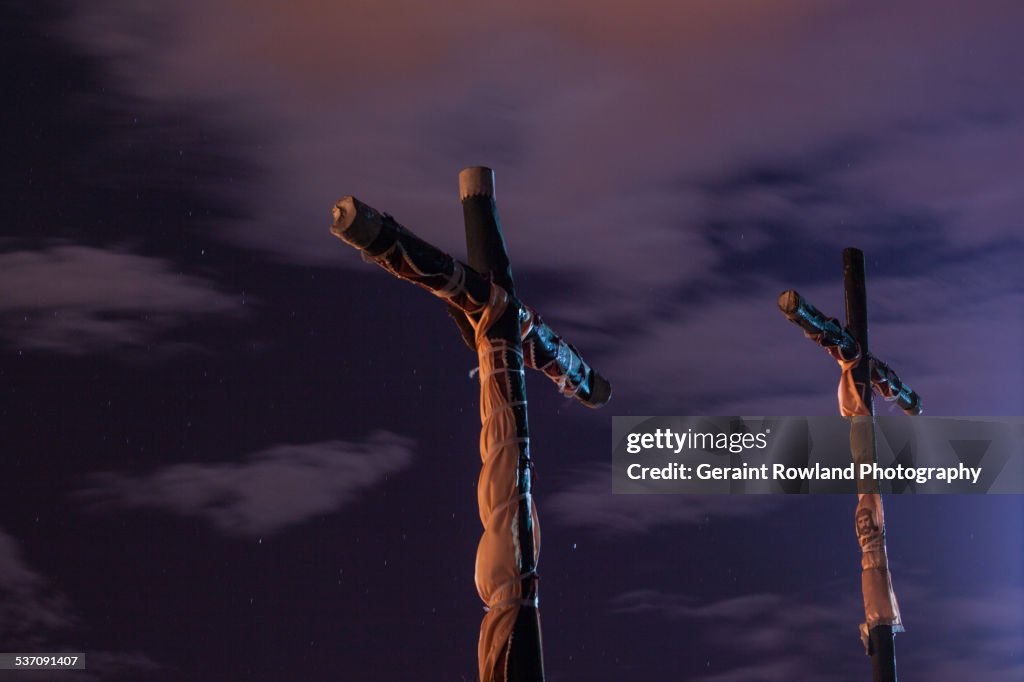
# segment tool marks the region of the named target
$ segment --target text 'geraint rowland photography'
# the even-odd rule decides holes
[[[613,493],[763,494],[768,493],[813,493],[852,494],[869,486],[887,493],[1024,493],[1024,467],[1022,463],[1022,427],[1021,418],[922,418],[911,420],[883,417],[874,418],[875,462],[853,462],[850,457],[850,440],[863,417],[615,417],[613,428]]]

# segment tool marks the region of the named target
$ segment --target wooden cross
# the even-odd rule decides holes
[[[518,300],[496,206],[493,171],[479,166],[461,170],[459,180],[469,262],[462,263],[424,241],[390,217],[349,196],[336,203],[331,233],[362,252],[365,259],[445,300],[466,342],[478,352],[481,393],[481,473],[478,483],[478,503],[484,532],[477,551],[475,582],[487,612],[482,623],[478,652],[481,682],[541,682],[544,677],[538,602],[537,567],[540,535],[532,494],[533,463],[530,456],[524,368],[538,369],[556,384],[560,391],[590,407],[600,407],[611,398],[611,384],[589,366],[575,348],[560,338],[533,309]]]
[[[839,363],[843,371],[839,391],[840,413],[851,418],[851,453],[859,473],[861,464],[876,462],[872,388],[888,401],[895,402],[909,415],[921,414],[920,397],[897,376],[890,367],[873,356],[869,349],[864,255],[859,249],[847,248],[843,253],[846,324],[844,328],[835,318],[828,318],[793,290],[783,291],[778,300],[778,307],[788,319],[802,328],[807,336],[826,349]],[[862,550],[862,590],[865,608],[865,623],[861,625],[861,635],[866,651],[872,658],[873,679],[877,682],[895,682],[897,678],[893,636],[903,628],[889,574],[886,552],[883,508],[877,482],[872,478],[858,477],[858,503],[855,518],[857,537]]]

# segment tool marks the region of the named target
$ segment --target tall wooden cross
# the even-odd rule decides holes
[[[848,248],[843,251],[843,261],[846,322],[845,328],[835,318],[828,318],[793,290],[783,291],[778,300],[779,308],[788,319],[802,328],[807,336],[823,347],[839,362],[842,372],[839,389],[839,407],[842,415],[851,418],[851,453],[859,473],[861,464],[876,462],[872,388],[888,401],[896,402],[905,413],[915,416],[921,412],[921,399],[910,387],[903,383],[893,370],[870,353],[869,346],[864,254],[858,249]],[[877,482],[872,478],[858,477],[858,502],[855,518],[856,533],[862,552],[862,588],[865,610],[865,623],[861,625],[861,635],[866,651],[871,658],[874,682],[895,682],[897,678],[893,635],[904,630],[890,579],[886,551],[883,507]]]
[[[332,233],[392,274],[427,290],[445,301],[466,342],[477,351],[479,363],[482,471],[478,482],[478,503],[484,531],[477,550],[475,582],[486,611],[481,627],[478,655],[481,682],[540,682],[544,679],[537,576],[540,534],[532,493],[532,476],[524,368],[534,368],[548,376],[563,394],[593,408],[605,404],[611,396],[611,384],[589,366],[575,348],[561,339],[533,309],[518,300],[496,206],[493,170],[481,167],[463,169],[459,176],[469,262],[460,262],[419,238],[390,217],[349,196],[335,204]]]

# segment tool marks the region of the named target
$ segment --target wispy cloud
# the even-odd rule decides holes
[[[885,5],[867,10],[795,0],[759,7],[757,3],[657,2],[631,12],[606,2],[520,3],[513,7],[461,3],[444,11],[412,2],[393,8],[297,2],[283,15],[270,4],[222,0],[147,7],[111,0],[81,6],[65,29],[76,40],[103,57],[117,85],[154,107],[195,101],[194,115],[260,132],[261,147],[243,149],[261,169],[248,194],[267,198],[239,229],[223,236],[294,263],[365,264],[326,234],[327,210],[339,194],[355,193],[445,249],[462,251],[454,181],[458,167],[482,162],[496,167],[505,234],[518,269],[561,273],[573,286],[539,292],[547,319],[588,352],[594,365],[616,368],[617,400],[631,405],[814,414],[827,381],[800,359],[810,352],[775,316],[773,295],[785,288],[810,289],[829,277],[821,307],[837,311],[839,249],[853,243],[889,271],[870,270],[873,311],[887,312],[892,339],[883,357],[927,390],[965,381],[959,398],[924,396],[930,413],[953,413],[966,401],[974,412],[1020,412],[1022,394],[1008,387],[993,399],[992,378],[1021,368],[1011,340],[1020,340],[1022,325],[1004,311],[1019,310],[1020,279],[1008,265],[1020,261],[1024,196],[1015,188],[1024,166],[1024,97],[1006,84],[1006,65],[1021,61],[1020,42],[1011,28],[1021,6],[1003,1],[991,12],[970,11],[954,1]],[[944,313],[925,321],[915,315],[939,290],[950,299]],[[709,345],[737,364],[729,370],[701,360]],[[997,305],[976,305],[980,289]],[[765,387],[763,397],[746,393],[749,386]]]
[[[1002,79],[1020,49],[1006,18],[1020,11],[1011,1],[992,13],[969,12],[956,2],[929,3],[926,22],[914,2],[853,13],[847,7],[789,0],[771,5],[656,2],[628,12],[608,2],[520,3],[513,7],[459,3],[444,10],[413,3],[326,6],[305,0],[283,15],[270,4],[219,0],[147,7],[112,0],[81,6],[67,28],[69,35],[106,59],[117,83],[148,103],[165,104],[187,100],[203,103],[212,122],[230,118],[261,134],[257,160],[265,172],[258,215],[233,238],[299,262],[360,262],[326,246],[327,211],[338,193],[357,193],[444,246],[458,246],[454,175],[460,166],[483,162],[499,168],[499,195],[517,199],[503,204],[511,247],[519,262],[578,273],[596,286],[610,281],[629,292],[670,271],[678,282],[700,279],[725,255],[694,229],[704,208],[706,182],[754,164],[801,163],[822,150],[832,153],[835,208],[818,207],[808,233],[842,233],[840,219],[863,213],[862,199],[884,206],[926,207],[960,225],[984,219],[988,227],[971,233],[974,240],[1008,233],[1024,210],[1010,183],[1021,172],[1021,158],[1008,152],[1024,130],[1024,102]],[[837,140],[854,141],[855,160],[836,154]],[[550,249],[549,236],[556,223],[560,242],[574,248]],[[864,229],[884,239],[886,227],[864,224]],[[387,34],[388,50],[380,50],[378,36]]]
[[[549,518],[561,524],[585,528],[611,534],[643,533],[662,526],[699,524],[707,521],[709,516],[719,519],[758,517],[768,513],[780,505],[781,498],[775,496],[683,495],[613,495],[611,491],[611,472],[607,468],[578,474],[570,485],[545,496],[544,508]]]
[[[241,301],[221,291],[210,282],[199,277],[176,272],[168,261],[121,250],[110,250],[78,245],[58,245],[42,250],[22,250],[0,253],[0,317],[4,322],[0,333],[7,344],[17,347],[75,354],[126,346],[135,346],[153,342],[164,332],[197,317],[217,314],[237,316],[242,312]]]
[[[88,486],[76,494],[78,499],[96,510],[153,509],[204,519],[226,534],[252,536],[272,533],[303,522],[315,516],[331,513],[356,500],[364,493],[410,465],[413,458],[413,442],[390,432],[377,432],[361,442],[330,441],[301,445],[279,445],[248,456],[238,462],[176,464],[142,475],[106,472],[93,475]]]
[[[945,682],[968,679],[984,682],[998,682],[1024,678],[1024,589],[1020,586],[1004,586],[992,585],[983,590],[973,589],[960,592],[954,589],[939,593],[911,590],[901,597],[901,607],[910,626],[920,632],[922,643],[904,656],[906,669],[917,671],[920,678]]]
[[[0,530],[0,639],[9,648],[16,645],[29,646],[39,642],[42,635],[51,631],[66,628],[75,622],[75,617],[66,599],[44,577],[28,565],[14,538]]]
[[[765,682],[794,679],[847,680],[863,674],[870,666],[857,639],[857,620],[864,614],[857,595],[846,595],[838,599],[826,591],[799,594],[761,593],[710,601],[689,595],[645,589],[618,594],[610,604],[612,612],[620,615],[667,619],[681,630],[694,633],[697,639],[716,646],[714,650],[736,651],[735,659],[724,663],[716,659],[714,673],[694,678],[703,682]],[[900,603],[911,634],[897,636],[898,663],[910,676],[943,682],[967,679],[991,682],[1018,678],[1024,670],[1024,650],[1021,645],[1024,628],[1024,592],[1018,587],[1006,587],[981,593],[954,594],[904,588]],[[902,648],[899,642],[912,640],[913,644]]]
[[[775,295],[785,289],[796,288],[827,314],[842,317],[842,281],[838,248],[832,255],[833,278],[805,283],[759,277],[756,297],[746,291],[722,294],[706,303],[692,300],[666,304],[661,317],[652,316],[645,334],[635,336],[606,355],[605,363],[618,368],[617,397],[626,399],[635,413],[646,409],[665,414],[835,414],[835,390],[840,373],[835,363],[806,339],[776,310]],[[922,395],[926,412],[933,415],[980,414],[1017,414],[1024,408],[1024,393],[1005,377],[1024,374],[1024,364],[1016,350],[1024,341],[1024,325],[1014,312],[1024,307],[1024,286],[1018,267],[1024,248],[1008,247],[973,256],[966,262],[949,262],[945,267],[910,273],[870,270],[868,285],[872,318],[872,349]],[[706,363],[704,354],[712,347],[716,357],[730,358],[725,365]],[[890,408],[879,401],[879,414]]]
[[[84,651],[85,647],[75,641],[74,628],[82,622],[82,615],[77,613],[66,596],[43,575],[29,564],[15,538],[0,529],[0,641],[7,652],[19,651],[34,652],[57,651],[63,652]],[[106,651],[93,649],[87,652],[86,671],[76,671],[47,673],[47,680],[62,681],[84,681],[140,679],[138,674],[158,670],[161,665],[141,652]],[[3,679],[34,681],[40,679],[40,671],[4,671]]]

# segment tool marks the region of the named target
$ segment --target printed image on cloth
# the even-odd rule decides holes
[[[868,631],[879,625],[891,625],[894,633],[904,631],[898,605],[891,582],[886,553],[883,505],[880,494],[873,493],[859,493],[855,517],[856,534],[862,551],[862,590],[865,612],[865,622],[860,626],[861,638],[867,651],[869,640]],[[856,463],[871,462],[874,458],[872,416],[861,398],[860,388],[856,385],[852,373],[862,360],[860,352],[851,360],[845,360],[838,352],[829,351],[840,365],[842,372],[838,390],[839,407],[841,415],[851,418],[851,452]]]

